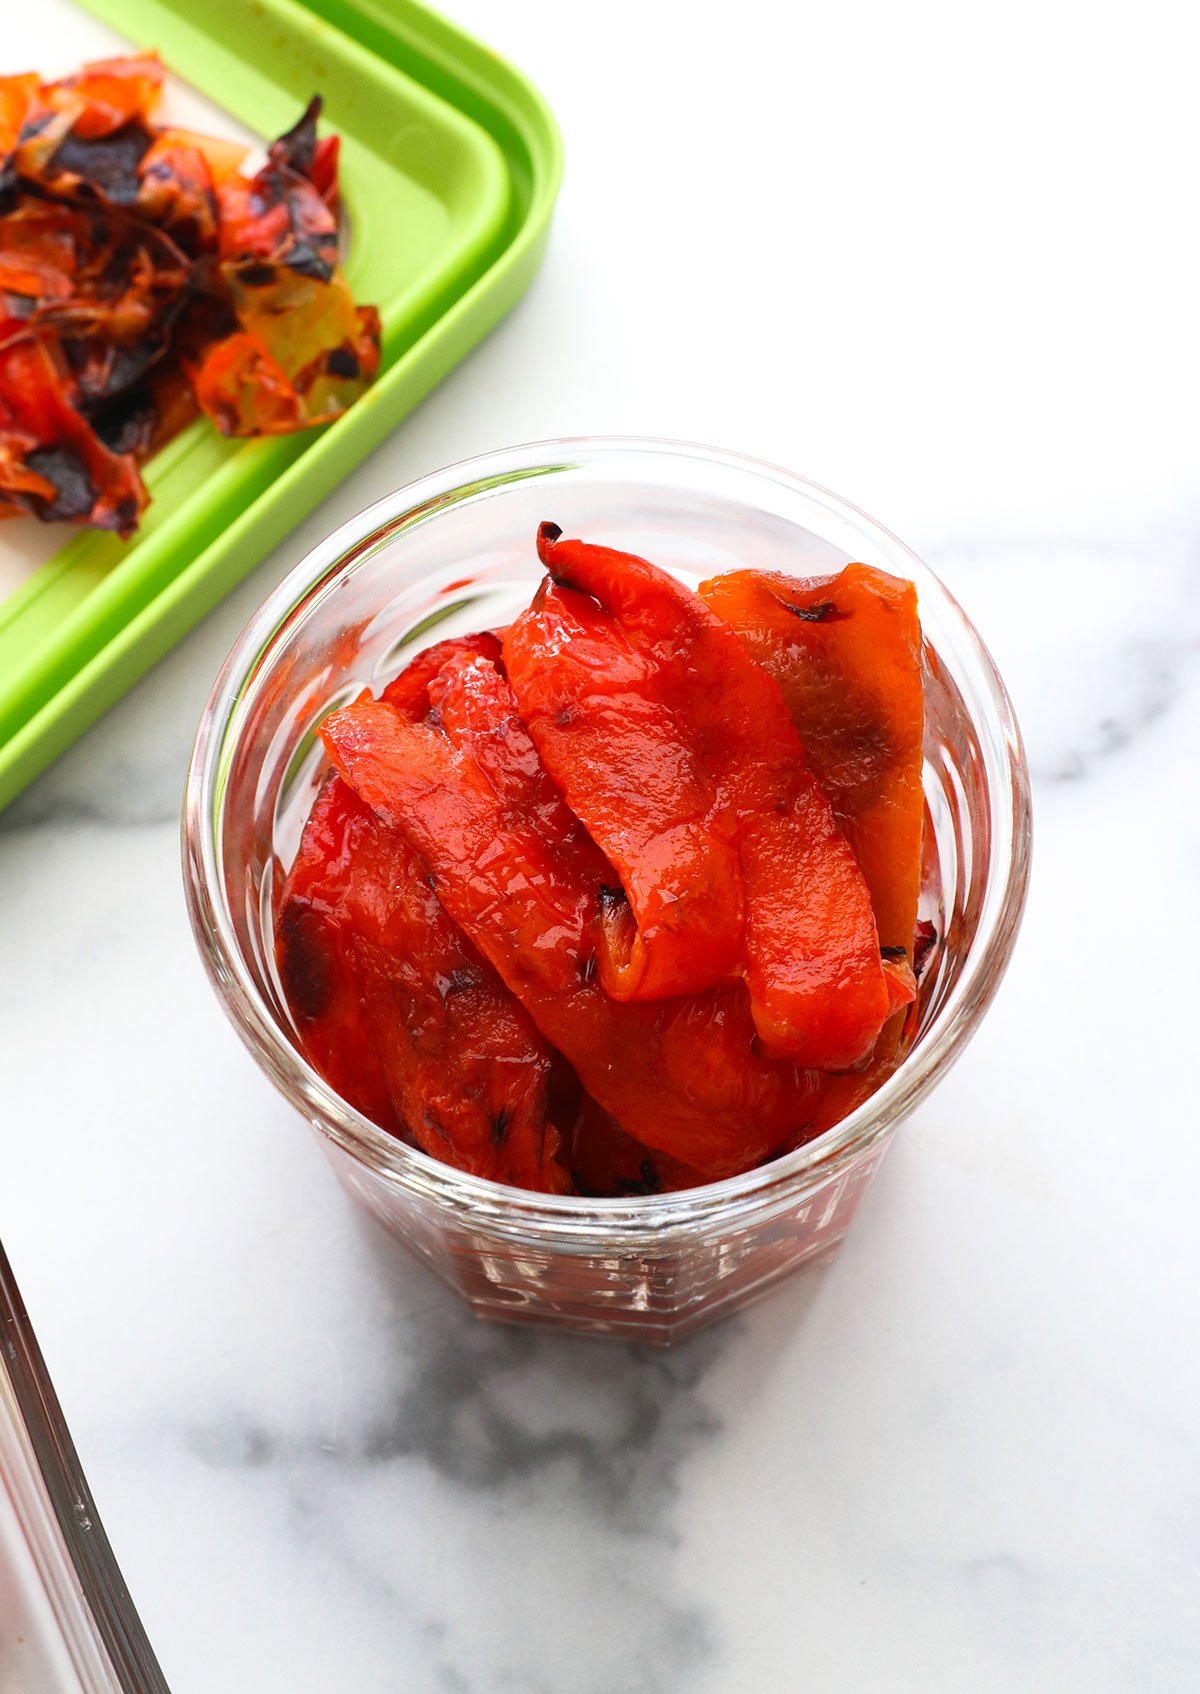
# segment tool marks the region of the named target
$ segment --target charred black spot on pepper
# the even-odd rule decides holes
[[[298,238],[285,254],[284,261],[288,269],[299,275],[327,283],[332,277],[336,262],[336,237],[331,231],[328,236],[320,236],[314,239],[308,236]]]
[[[323,103],[321,95],[314,95],[295,125],[281,136],[271,145],[270,156],[272,160],[285,166],[301,175],[307,175],[312,166],[316,145],[316,130]]]
[[[652,1159],[648,1157],[641,1162],[639,1169],[640,1180],[624,1177],[615,1177],[614,1186],[617,1193],[631,1197],[645,1197],[662,1192],[661,1180]]]
[[[345,379],[354,379],[360,375],[360,366],[358,358],[349,347],[340,346],[331,350],[327,355],[326,366],[329,374]]]
[[[139,165],[152,143],[152,136],[134,119],[107,135],[91,138],[80,137],[73,130],[66,135],[49,162],[48,174],[70,173],[83,179],[83,186],[99,190],[107,201],[118,206],[131,206],[136,203],[139,187]]]
[[[21,127],[18,136],[18,145],[33,139],[45,129],[55,114],[48,111],[25,120]]]
[[[493,1143],[497,1146],[502,1145],[511,1122],[511,1116],[507,1108],[502,1108],[492,1120],[492,1135]]]
[[[275,266],[268,262],[242,264],[237,270],[238,281],[247,286],[256,287],[269,285],[275,281],[277,273]]]
[[[117,503],[113,509],[113,527],[119,535],[126,537],[131,533],[135,525],[137,516],[137,504],[132,497],[126,496]]]
[[[280,974],[289,1005],[299,1022],[311,1022],[321,1017],[329,1002],[332,986],[328,954],[318,919],[307,905],[293,899],[286,902],[280,913],[277,928],[277,940]]]
[[[907,959],[907,949],[902,946],[880,946],[880,953],[882,959],[902,961]]]
[[[852,614],[841,610],[831,601],[820,602],[810,606],[801,606],[775,595],[778,602],[790,613],[802,621],[818,623],[837,621],[847,618]]]
[[[454,970],[446,980],[442,992],[446,997],[472,989],[478,985],[478,977],[477,973],[464,966]]]
[[[44,448],[28,453],[26,462],[30,470],[49,481],[56,490],[54,499],[41,505],[38,515],[46,520],[82,518],[90,514],[96,502],[96,490],[88,471],[77,454],[69,448]]]

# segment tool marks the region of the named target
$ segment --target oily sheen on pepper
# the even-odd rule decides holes
[[[646,560],[572,539],[545,523],[536,540],[546,578],[510,629],[453,638],[423,650],[382,692],[334,713],[320,728],[332,764],[277,910],[277,949],[282,979],[305,1053],[337,1090],[385,1129],[470,1172],[541,1191],[642,1196],[738,1174],[820,1133],[866,1097],[900,1062],[911,1027],[921,846],[921,655],[913,588],[860,565],[831,578],[796,580],[746,570],[705,583],[698,595]]]

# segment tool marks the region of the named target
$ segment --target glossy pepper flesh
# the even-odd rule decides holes
[[[547,1119],[553,1056],[522,1008],[441,906],[424,865],[403,835],[383,824],[336,775],[322,789],[279,903],[276,936],[281,978],[302,1042],[314,1065],[352,1103],[391,1133],[406,1131],[424,1151],[470,1173],[538,1191],[568,1192],[571,1180],[558,1156],[559,1136]]]
[[[815,1073],[759,1055],[745,988],[739,983],[703,994],[651,1002],[617,1003],[604,992],[596,972],[596,935],[608,864],[568,809],[521,721],[511,690],[494,665],[481,658],[455,658],[445,666],[430,689],[431,711],[424,723],[412,724],[387,703],[362,701],[328,718],[320,730],[335,768],[384,822],[402,831],[430,868],[442,903],[525,1006],[548,1041],[570,1061],[588,1093],[636,1139],[687,1164],[708,1179],[730,1174],[755,1164],[810,1121],[822,1081]]]
[[[750,654],[777,683],[805,747],[807,758],[855,855],[869,889],[882,949],[905,948],[911,962],[920,883],[924,800],[922,784],[923,706],[922,643],[914,584],[860,563],[852,563],[836,576],[796,580],[776,573],[745,571],[726,574],[701,584],[700,597],[736,632]]]
[[[658,886],[672,891],[672,854],[679,841],[685,885],[703,890],[699,916],[690,904],[672,936],[671,958],[712,970],[711,982],[744,975],[759,1036],[769,1054],[824,1068],[848,1068],[868,1057],[891,1006],[868,889],[812,770],[779,689],[724,621],[670,574],[635,556],[563,538],[555,525],[542,525],[538,552],[551,577],[539,602],[508,631],[505,663],[532,735],[568,800],[627,879],[623,887],[650,954],[657,929],[670,923],[647,899]],[[625,772],[639,740],[645,752],[630,781]],[[724,919],[723,952],[711,947],[712,927]]]

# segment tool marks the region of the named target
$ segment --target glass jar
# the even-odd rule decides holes
[[[1010,955],[1025,899],[1030,838],[1029,791],[1020,737],[1004,687],[982,642],[945,587],[898,539],[846,502],[790,473],[720,451],[662,441],[568,440],[503,450],[438,472],[380,501],[325,540],[274,591],[241,636],[218,679],[201,723],[188,783],[183,843],[191,917],[202,956],[224,1007],[268,1075],[313,1126],[345,1188],[481,1315],[665,1343],[762,1294],[785,1275],[837,1247],[897,1126],[957,1057],[994,994]],[[925,779],[927,823],[921,916],[932,920],[939,938],[921,979],[917,1035],[902,1066],[865,1104],[818,1139],[745,1175],[680,1193],[605,1200],[536,1195],[457,1172],[386,1134],[340,1099],[300,1055],[272,960],[272,908],[326,766],[316,728],[329,711],[382,686],[427,642],[509,622],[541,578],[532,540],[545,518],[592,541],[643,554],[693,584],[721,571],[749,566],[801,575],[830,573],[857,559],[916,582],[926,647]]]
[[[4,1252],[0,1247],[0,1689],[5,1694],[169,1694],[113,1556]]]

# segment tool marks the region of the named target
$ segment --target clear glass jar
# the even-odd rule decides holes
[[[483,1315],[665,1343],[763,1293],[782,1277],[837,1246],[896,1128],[957,1056],[992,998],[1010,955],[1025,899],[1030,838],[1028,778],[1013,710],[989,654],[945,587],[895,536],[834,495],[778,468],[709,449],[659,441],[567,440],[503,450],[438,472],[379,502],[326,539],[272,594],[236,643],[206,707],[191,766],[183,832],[192,926],[212,980],[238,1030],[274,1082],[314,1126],[341,1181],[400,1240]],[[337,1097],[298,1053],[272,958],[272,906],[325,767],[315,728],[330,710],[384,684],[428,641],[509,622],[541,576],[532,541],[544,518],[588,539],[644,554],[690,582],[746,565],[803,575],[831,572],[856,559],[916,581],[926,645],[925,783],[928,808],[922,915],[933,920],[940,940],[921,980],[919,1032],[903,1065],[862,1107],[816,1140],[752,1173],[682,1193],[612,1200],[538,1196],[459,1173],[388,1136]]]

